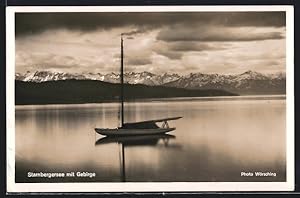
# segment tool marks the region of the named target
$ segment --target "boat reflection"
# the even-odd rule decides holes
[[[166,134],[158,134],[156,135],[146,135],[124,136],[107,136],[99,139],[95,142],[95,146],[103,145],[112,143],[116,143],[119,145],[120,165],[120,171],[121,181],[124,182],[126,181],[125,152],[125,147],[136,146],[156,146],[154,147],[162,146],[167,148],[176,149],[181,149],[181,145],[179,144],[173,144],[175,143],[170,144],[170,139],[175,139],[176,137],[177,136]],[[159,143],[162,142],[162,144]]]
[[[171,139],[175,139],[176,137],[177,136],[166,134],[161,134],[157,135],[149,135],[129,136],[110,136],[99,139],[95,142],[95,145],[100,145],[112,143],[116,143],[121,144],[125,146],[153,146],[158,145],[160,140],[162,140],[163,144],[163,146],[168,147],[169,145],[169,140]]]

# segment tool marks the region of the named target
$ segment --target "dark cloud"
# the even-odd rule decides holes
[[[224,26],[242,26],[240,27],[247,26],[256,26],[265,27],[269,26],[274,27],[280,27],[285,26],[286,18],[285,19],[286,15],[285,12],[269,12],[265,11],[267,12],[232,12],[224,13],[219,17],[216,19],[215,23],[222,24],[224,24]]]
[[[137,34],[141,34],[146,32],[149,30],[145,28],[141,28],[139,29],[127,32],[122,33],[122,35],[127,36],[132,36]],[[128,37],[127,38],[131,39],[134,37]]]
[[[168,44],[168,49],[172,51],[186,52],[189,51],[200,51],[215,50],[219,50],[226,49],[224,45],[222,45],[218,44],[218,46],[210,44],[203,43],[191,42],[173,42]]]
[[[125,64],[139,66],[139,65],[143,65],[152,64],[152,62],[150,58],[148,57],[127,57],[129,58],[125,59]]]
[[[15,18],[16,20],[16,35],[18,36],[26,34],[33,34],[51,29],[57,29],[61,28],[84,31],[89,31],[97,29],[108,29],[118,27],[131,26],[144,31],[155,28],[159,28],[173,24],[185,24],[191,27],[195,25],[212,25],[235,26],[271,26],[278,27],[285,26],[285,12],[179,12],[181,13],[175,12],[140,12],[136,13],[132,12],[121,12],[117,13],[113,12],[91,13],[71,13],[17,13]]]
[[[173,60],[177,60],[181,59],[183,55],[187,52],[192,51],[199,51],[197,52],[204,51],[219,50],[226,49],[225,45],[222,45],[218,44],[218,46],[212,44],[208,44],[196,42],[169,42],[171,43],[165,42],[160,42],[156,44],[156,45],[153,49],[153,51],[157,54],[161,55]]]
[[[154,50],[157,54],[167,57],[170,59],[175,60],[181,59],[184,54],[183,52],[177,52],[165,50]]]
[[[261,33],[250,31],[252,32],[248,32],[240,28],[224,27],[222,28],[218,27],[214,27],[208,26],[204,28],[203,27],[197,28],[186,28],[185,25],[181,27],[169,27],[161,30],[157,36],[157,40],[168,41],[166,42],[185,41],[201,41],[205,42],[212,41],[219,41],[223,42],[232,41],[248,41],[263,40],[280,39],[284,38],[281,32],[259,32]]]
[[[172,42],[166,42],[158,41],[153,47],[152,49],[155,53],[166,57],[173,60],[177,60],[181,59],[186,52],[193,52],[191,51],[198,52],[209,51],[224,50],[231,46],[230,44],[223,44],[217,43],[219,44],[211,43],[212,44],[197,42],[182,41]]]

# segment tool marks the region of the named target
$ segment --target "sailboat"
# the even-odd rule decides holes
[[[169,127],[168,121],[172,120],[176,120],[181,118],[183,117],[174,117],[159,119],[150,120],[130,123],[125,123],[124,120],[124,75],[123,70],[124,66],[123,61],[124,57],[123,50],[123,38],[121,33],[121,70],[120,74],[121,80],[121,94],[120,101],[121,105],[120,112],[120,126],[117,128],[109,129],[111,128],[95,128],[95,131],[99,134],[106,136],[126,136],[147,135],[153,135],[164,134],[168,132],[172,131],[176,129],[175,127]],[[159,127],[157,123],[162,123],[161,127]]]

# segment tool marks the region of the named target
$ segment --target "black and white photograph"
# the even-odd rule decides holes
[[[294,190],[293,141],[294,128],[293,119],[293,8],[288,6],[205,6],[98,7],[61,7],[56,9],[49,7],[37,8],[29,7],[10,8],[7,17],[14,22],[7,25],[8,45],[7,86],[11,88],[8,94],[8,134],[7,152],[8,189],[14,192],[63,191],[77,191],[72,186],[87,185],[77,190],[83,191],[169,191],[284,190]]]

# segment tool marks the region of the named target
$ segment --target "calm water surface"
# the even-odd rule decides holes
[[[104,137],[93,132],[95,127],[114,128],[118,126],[118,115],[119,103],[65,105],[42,105],[16,106],[16,182],[62,182],[75,181],[106,182],[133,181],[285,181],[285,146],[286,136],[285,127],[286,123],[285,96],[266,96],[254,97],[247,97],[191,98],[141,102],[131,102],[126,104],[125,121],[130,122],[176,116],[182,116],[182,119],[168,122],[177,129],[169,133],[173,136],[127,140],[123,142],[124,160],[121,155],[122,145],[115,139],[98,140]],[[46,179],[42,178],[27,178],[27,172],[37,172],[90,172],[96,173],[96,177],[90,178],[75,177]],[[241,177],[241,171],[248,172],[262,171],[276,173],[276,177]]]

